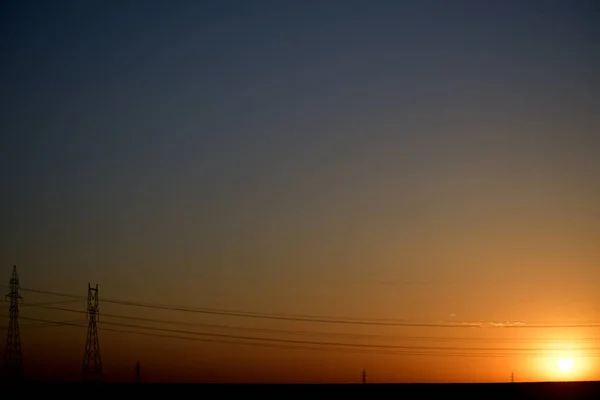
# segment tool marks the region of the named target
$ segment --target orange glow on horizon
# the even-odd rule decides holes
[[[535,369],[539,376],[537,380],[542,381],[579,381],[594,380],[598,378],[595,375],[597,362],[591,350],[584,347],[574,341],[571,343],[555,343],[547,346],[546,350],[536,361]]]

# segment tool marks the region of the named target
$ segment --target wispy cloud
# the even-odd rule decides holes
[[[484,327],[485,323],[481,322],[463,321],[440,321],[440,323],[450,326],[464,327],[468,327],[479,328]]]
[[[441,321],[439,322],[451,326],[457,326],[479,328],[491,328],[514,327],[527,325],[524,322],[516,321],[490,322],[492,321]]]
[[[522,326],[526,324],[524,322],[514,321],[516,322],[506,321],[504,322],[489,322],[489,324],[493,327],[509,327]]]

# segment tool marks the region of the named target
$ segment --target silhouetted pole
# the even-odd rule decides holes
[[[137,361],[136,366],[136,383],[140,384],[140,365],[139,361]]]
[[[6,296],[9,300],[9,323],[6,341],[4,357],[4,365],[6,377],[9,381],[16,381],[22,379],[24,375],[24,370],[23,363],[19,324],[18,318],[19,316],[19,301],[23,299],[19,293],[19,283],[16,266],[13,266],[11,278],[9,283],[10,291]]]
[[[366,370],[363,369],[362,376],[362,383],[365,384],[366,382]]]

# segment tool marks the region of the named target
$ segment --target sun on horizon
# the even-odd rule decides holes
[[[557,364],[558,368],[561,372],[570,372],[573,368],[573,360],[569,358],[562,358],[560,359],[559,359]]]
[[[537,380],[546,381],[573,381],[596,380],[596,377],[598,364],[593,355],[588,352],[591,351],[580,344],[575,338],[571,343],[563,343],[557,342],[545,344],[546,349],[541,351],[535,362],[535,367],[536,372],[531,371],[536,377]]]

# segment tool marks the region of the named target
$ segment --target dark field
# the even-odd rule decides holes
[[[252,396],[299,396],[312,393],[316,396],[355,396],[363,394],[373,396],[380,392],[382,396],[392,396],[396,399],[401,398],[415,398],[419,397],[440,398],[509,399],[600,399],[600,382],[545,382],[541,383],[463,384],[379,384],[285,385],[240,384],[219,385],[219,396],[235,395]],[[154,396],[164,393],[170,396],[187,396],[215,391],[205,387],[211,384],[124,384],[120,383],[100,384],[66,383],[46,383],[29,382],[16,385],[6,385],[6,389],[17,391],[21,394],[30,390],[36,393],[43,393],[48,396],[54,393],[63,396],[72,393],[76,395],[88,394],[125,395],[130,392],[137,395],[146,394]]]

